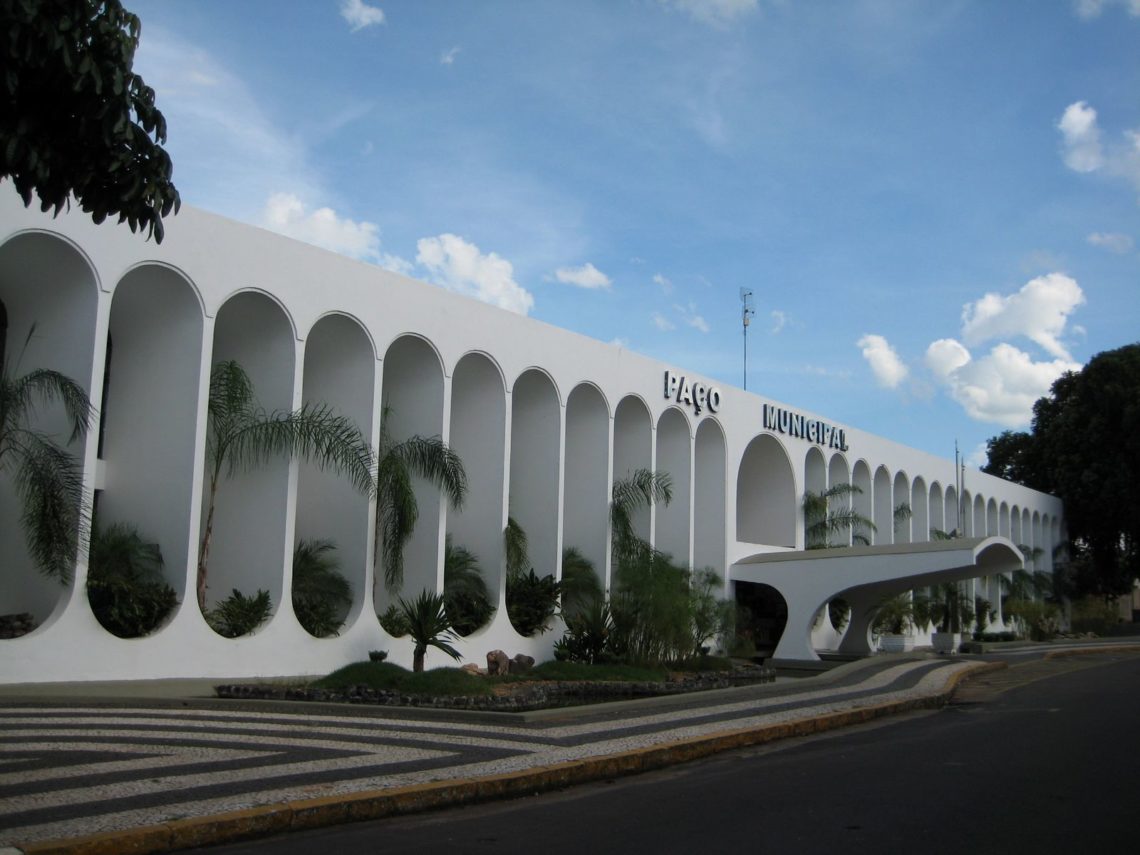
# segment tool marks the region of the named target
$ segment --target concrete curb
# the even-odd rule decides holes
[[[118,831],[16,845],[25,855],[141,855],[232,842],[283,833],[416,813],[441,808],[535,794],[599,780],[638,774],[707,757],[721,752],[825,732],[907,712],[942,707],[960,682],[968,677],[1007,667],[1004,663],[975,663],[949,676],[937,693],[827,714],[666,743],[607,756],[538,767],[507,774],[446,781],[284,803]]]
[[[1125,645],[1112,645],[1051,651],[1044,654],[1043,659],[1050,660],[1088,655],[1101,654],[1138,653],[1140,649],[1135,643]]]

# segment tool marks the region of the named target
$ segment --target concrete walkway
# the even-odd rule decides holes
[[[1004,667],[1007,662],[1069,653],[1140,650],[1140,639],[1065,645],[1037,645],[982,657],[880,656],[848,663],[813,678],[685,695],[516,714],[211,699],[211,680],[0,687],[0,846],[27,852],[161,852],[285,831],[395,815],[449,805],[519,795],[659,768],[726,750],[808,734],[945,703],[956,684],[967,675]]]

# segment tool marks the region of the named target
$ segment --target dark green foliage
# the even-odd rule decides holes
[[[403,550],[412,536],[418,516],[418,507],[414,491],[414,478],[419,477],[441,490],[453,508],[461,509],[466,495],[467,481],[462,461],[439,436],[429,437],[414,436],[397,443],[390,434],[386,408],[381,417],[381,431],[376,463],[376,527],[375,556],[378,564],[383,565],[385,588],[392,593],[399,591],[403,581]]]
[[[868,533],[876,531],[873,521],[855,511],[852,505],[852,497],[862,493],[862,489],[855,484],[839,483],[822,492],[805,492],[802,502],[805,525],[805,549],[831,548],[835,546],[847,546],[849,541],[861,545],[869,545]]]
[[[446,610],[444,596],[424,589],[416,599],[410,602],[402,598],[399,601],[399,610],[408,628],[408,634],[414,642],[413,669],[416,673],[424,671],[424,659],[428,646],[435,647],[454,659],[459,661],[461,654],[450,644],[455,638]]]
[[[1064,502],[1071,560],[1069,568],[1076,595],[1112,596],[1130,591],[1133,579],[1140,577],[1140,492],[1134,488],[1140,481],[1140,342],[1095,355],[1079,373],[1066,373],[1053,384],[1049,395],[1036,401],[1030,433],[1003,433],[988,442],[989,461],[983,470],[1059,496]]]
[[[524,573],[530,566],[528,538],[525,531],[513,516],[509,516],[507,525],[504,531],[504,547],[505,561],[508,578]]]
[[[959,583],[946,583],[934,587],[930,603],[930,618],[940,632],[960,633],[967,630],[974,618],[974,608],[968,597],[962,593]]]
[[[872,630],[876,635],[888,634],[899,635],[906,634],[912,631],[914,626],[914,607],[908,592],[883,599],[874,609],[874,617],[872,623]]]
[[[166,121],[155,105],[155,93],[132,69],[140,33],[140,19],[123,9],[118,0],[0,0],[0,19],[3,23],[4,106],[0,111],[0,178],[10,178],[27,206],[36,194],[42,210],[60,212],[73,196],[98,224],[110,215],[128,223],[132,231],[145,230],[160,243],[163,237],[162,218],[179,209],[180,197],[172,181],[172,161],[160,145],[166,140]]]
[[[102,626],[120,638],[134,638],[144,636],[158,628],[178,602],[176,593],[162,578],[163,559],[158,545],[144,540],[135,527],[120,523],[105,528],[94,527],[91,543],[87,585],[88,598],[93,613]]]
[[[522,675],[512,675],[512,679],[527,680],[592,681],[604,682],[623,681],[663,681],[669,676],[664,668],[649,668],[620,664],[588,664],[583,662],[554,660],[541,663]]]
[[[491,604],[488,590],[480,570],[477,556],[464,547],[454,546],[449,533],[445,542],[444,569],[444,600],[452,629],[461,636],[466,636],[485,625],[495,612],[495,606]]]
[[[268,619],[272,610],[270,595],[267,590],[259,590],[255,596],[246,596],[234,588],[231,595],[207,612],[205,616],[208,624],[220,635],[227,638],[234,638],[250,634]]]
[[[61,405],[71,429],[70,443],[84,436],[93,418],[93,412],[85,390],[76,382],[56,371],[39,369],[17,377],[19,358],[13,360],[0,353],[3,363],[0,367],[0,478],[12,478],[22,508],[21,522],[30,556],[42,574],[66,584],[70,580],[79,547],[86,532],[86,508],[81,463],[56,442],[55,438],[33,427],[37,408]],[[35,330],[34,324],[28,335],[29,341]]]
[[[409,634],[410,628],[404,615],[397,605],[393,603],[389,605],[385,612],[377,617],[383,629],[391,636],[395,638],[403,637]]]
[[[250,378],[237,361],[219,362],[211,372],[206,450],[207,472],[207,511],[198,564],[197,597],[200,607],[205,608],[208,560],[213,530],[216,495],[223,477],[231,477],[238,472],[255,469],[276,458],[300,456],[323,468],[331,468],[348,478],[356,489],[369,494],[374,489],[372,449],[360,429],[348,419],[322,404],[307,404],[298,410],[266,412],[256,401]]]
[[[845,599],[837,597],[828,602],[829,617],[833,628],[837,631],[842,632],[849,620],[851,611],[850,606]]]
[[[566,631],[563,637],[554,643],[554,655],[557,660],[577,663],[596,664],[612,660],[613,656],[609,651],[610,637],[613,630],[612,616],[608,604],[599,596],[570,614],[564,614],[566,625]]]
[[[632,472],[627,478],[615,481],[612,488],[611,509],[611,535],[614,564],[619,565],[627,559],[640,560],[638,553],[647,550],[648,544],[636,534],[632,516],[636,510],[660,503],[668,505],[672,497],[671,476],[666,472],[639,469]]]
[[[551,621],[557,609],[560,587],[552,575],[538,576],[532,567],[527,573],[508,576],[506,590],[506,604],[508,615],[513,626],[520,635],[529,636],[549,630],[551,626]]]
[[[414,673],[392,663],[373,661],[353,663],[341,668],[312,684],[317,688],[336,689],[345,689],[355,686],[366,686],[373,689],[434,696],[487,696],[492,694],[495,683],[457,668],[439,668]]]
[[[292,601],[294,612],[299,622],[311,635],[320,638],[336,635],[343,624],[345,611],[352,604],[352,587],[339,571],[337,559],[332,555],[336,547],[331,541],[306,539],[301,541],[294,550],[293,562]]]
[[[560,586],[562,612],[564,616],[575,614],[587,608],[603,598],[602,586],[591,561],[587,558],[575,547],[568,547],[563,550],[562,561],[562,575]]]

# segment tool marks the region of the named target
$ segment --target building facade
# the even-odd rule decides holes
[[[729,596],[738,570],[757,554],[804,550],[802,495],[840,483],[855,484],[854,508],[876,523],[875,546],[922,545],[935,529],[1032,547],[1037,569],[1050,570],[1053,547],[1064,539],[1062,507],[1056,498],[971,470],[959,496],[954,463],[648,358],[258,229],[185,207],[171,223],[161,247],[113,224],[96,226],[79,210],[53,218],[28,208],[7,187],[0,195],[0,290],[9,356],[23,349],[19,369],[53,368],[80,382],[100,408],[98,428],[71,448],[82,462],[86,486],[96,492],[101,523],[128,522],[159,544],[180,604],[164,627],[144,639],[118,639],[98,625],[86,601],[84,557],[66,587],[41,576],[26,553],[10,475],[0,480],[0,614],[31,613],[39,626],[26,636],[0,641],[0,682],[181,677],[249,677],[322,673],[381,648],[402,665],[411,662],[411,642],[388,638],[375,617],[389,602],[383,584],[374,584],[370,500],[330,473],[286,459],[228,480],[219,494],[210,565],[209,603],[239,591],[269,590],[275,614],[255,635],[223,639],[206,625],[195,600],[195,574],[202,531],[209,378],[213,364],[234,358],[245,368],[266,411],[325,401],[376,437],[382,410],[393,437],[441,435],[463,459],[471,493],[461,512],[450,509],[432,489],[419,487],[420,519],[405,556],[404,593],[442,589],[442,554],[446,535],[476,554],[498,609],[492,622],[458,644],[468,661],[496,648],[548,658],[558,631],[523,639],[506,617],[503,530],[510,515],[526,530],[536,572],[558,574],[563,548],[579,547],[609,584],[609,498],[613,481],[640,467],[670,472],[676,496],[670,504],[646,510],[635,521],[645,538],[683,563],[718,570]],[[315,640],[298,625],[290,604],[292,551],[301,537],[333,540],[355,598],[339,636]],[[913,513],[897,526],[892,511],[905,501]],[[63,432],[46,409],[43,428]]]

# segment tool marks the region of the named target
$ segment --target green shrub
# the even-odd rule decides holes
[[[914,605],[909,594],[905,592],[898,595],[885,598],[875,608],[872,623],[872,630],[874,634],[879,635],[887,634],[898,635],[906,634],[912,631],[914,627]]]
[[[385,612],[377,617],[382,627],[388,634],[394,638],[402,637],[409,634],[410,628],[406,617],[396,604],[394,603],[389,605]]]
[[[338,569],[338,562],[331,553],[337,548],[330,540],[301,540],[294,551],[293,566],[292,601],[295,614],[300,623],[311,635],[320,638],[336,635],[343,624],[346,610],[352,603],[352,587]]]
[[[1085,597],[1072,602],[1071,611],[1071,630],[1076,633],[1084,633],[1091,632],[1102,636],[1108,634],[1109,630],[1119,622],[1119,616],[1116,605],[1098,597]]]
[[[1034,600],[1010,598],[1006,603],[1005,612],[1018,620],[1023,632],[1027,633],[1033,641],[1048,641],[1058,633],[1060,627],[1059,610],[1054,604]]]
[[[97,526],[93,529],[90,547],[87,592],[93,614],[105,629],[120,638],[134,638],[147,635],[158,628],[178,603],[176,592],[162,578],[163,559],[158,544],[145,541],[134,526],[118,523],[105,528]]]
[[[250,634],[269,618],[272,608],[269,591],[259,590],[255,596],[248,597],[235,588],[230,595],[208,611],[205,616],[208,624],[220,635],[227,638],[234,638]]]
[[[550,623],[557,609],[560,591],[560,585],[552,575],[538,576],[532,567],[526,574],[520,573],[508,575],[506,590],[506,609],[512,625],[520,635],[531,636],[551,629]]]
[[[606,661],[613,656],[608,652],[610,635],[613,628],[612,618],[608,604],[600,596],[584,606],[578,611],[565,616],[566,630],[562,638],[555,642],[554,653],[556,660],[570,662],[592,664]]]
[[[457,668],[439,668],[418,672],[413,672],[392,663],[368,661],[347,665],[316,681],[312,685],[319,688],[334,689],[345,689],[355,686],[365,686],[377,690],[386,690],[409,694],[440,696],[486,696],[493,693],[494,682]]]
[[[594,569],[593,563],[575,547],[566,547],[562,555],[562,574],[560,585],[562,615],[567,616],[590,607],[604,596],[601,583]]]
[[[469,635],[489,622],[496,609],[491,603],[487,587],[480,570],[477,556],[464,547],[452,545],[450,533],[445,540],[444,569],[444,600],[448,618],[455,633],[461,636]]]
[[[651,668],[612,663],[608,664],[589,664],[581,662],[559,661],[555,660],[541,663],[522,675],[512,676],[512,679],[533,680],[584,681],[663,681],[669,676],[664,668]]]

